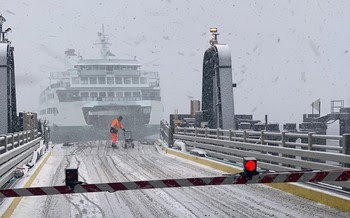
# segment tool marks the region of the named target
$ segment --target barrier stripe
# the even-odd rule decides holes
[[[334,181],[344,181],[345,179],[345,181],[350,179],[350,171],[346,171],[342,172],[342,174]]]
[[[67,186],[38,187],[11,189],[4,189],[0,191],[3,197],[16,197],[49,195],[81,193],[102,192],[112,192],[130,190],[137,190],[163,188],[188,187],[195,186],[222,185],[268,183],[279,183],[302,182],[318,182],[341,181],[346,181],[350,180],[350,169],[346,169],[342,170],[313,171],[301,172],[264,173],[253,176],[251,180],[248,180],[245,176],[240,174],[215,177],[207,177],[189,178],[177,179],[155,180],[136,181],[126,182],[107,183],[91,184],[82,184],[76,185],[74,190]],[[331,180],[326,178],[337,178]]]
[[[280,190],[291,194],[323,204],[346,212],[350,212],[350,200],[341,196],[328,192],[304,186],[297,183],[271,183],[266,185],[272,188]],[[167,147],[158,139],[157,144],[166,154],[173,155],[202,165],[232,174],[241,172],[242,170],[240,168],[207,158],[195,156],[190,154],[181,152]],[[332,174],[327,176],[327,181],[332,181],[336,179],[339,175]],[[312,178],[308,175],[302,176],[306,178]]]

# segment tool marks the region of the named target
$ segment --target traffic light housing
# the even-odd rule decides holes
[[[78,169],[76,168],[66,168],[65,171],[65,179],[66,177],[65,182],[66,186],[68,186],[72,189],[74,189],[74,188],[78,183],[79,185],[78,176]]]
[[[246,157],[244,158],[243,159],[243,166],[244,172],[243,172],[245,177],[250,180],[253,178],[251,177],[258,174],[257,169],[257,162],[256,158],[252,157]]]

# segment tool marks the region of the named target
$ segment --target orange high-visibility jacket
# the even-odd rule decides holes
[[[123,125],[122,122],[117,119],[114,119],[111,125],[111,127],[112,127],[117,130],[122,129],[123,129]]]

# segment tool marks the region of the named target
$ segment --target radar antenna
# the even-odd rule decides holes
[[[108,42],[109,39],[107,34],[105,34],[104,27],[104,25],[102,25],[102,31],[100,32],[98,32],[99,41],[93,44],[98,45],[102,46],[100,52],[103,59],[107,59],[108,56],[116,56],[110,52],[109,47],[112,44]]]

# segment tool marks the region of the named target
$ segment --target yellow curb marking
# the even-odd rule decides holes
[[[45,158],[38,168],[36,170],[34,173],[26,183],[24,187],[25,188],[26,188],[30,187],[33,182],[37,176],[40,172],[44,165],[47,161],[51,155],[51,152],[49,152],[49,153]],[[10,205],[2,216],[2,218],[7,218],[11,217],[11,216],[16,208],[19,204],[22,198],[23,197],[17,197],[12,201],[11,205]]]

